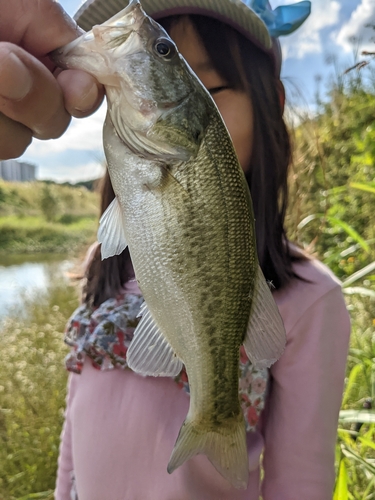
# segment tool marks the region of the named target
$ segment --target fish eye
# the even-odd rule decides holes
[[[157,51],[160,55],[165,56],[169,55],[170,51],[170,49],[167,44],[166,44],[163,42],[159,42],[156,46]]]
[[[170,40],[162,38],[157,40],[156,41],[154,45],[154,49],[158,55],[164,58],[169,59],[173,57],[176,51],[174,45]]]

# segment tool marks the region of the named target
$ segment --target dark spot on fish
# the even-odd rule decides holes
[[[218,353],[218,349],[216,345],[213,347],[212,347],[211,351],[211,355],[214,357],[216,357]]]
[[[209,326],[206,330],[207,335],[212,336],[216,333],[216,329],[214,325],[210,325],[212,326]]]
[[[210,287],[210,291],[212,294],[213,295],[217,295],[221,292],[222,288],[223,285],[219,283],[212,283]]]
[[[192,132],[193,140],[194,138],[197,142],[201,142],[200,141],[202,137],[202,135],[203,135],[201,130],[194,130],[196,131]]]

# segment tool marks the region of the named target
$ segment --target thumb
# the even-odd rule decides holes
[[[78,37],[82,32],[75,22],[55,0],[29,0],[25,1],[21,0],[0,0],[0,41],[7,41],[21,46],[36,57],[41,58],[51,51],[65,44]]]

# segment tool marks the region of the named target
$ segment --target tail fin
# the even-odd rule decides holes
[[[217,431],[206,431],[203,424],[199,425],[187,417],[181,428],[167,468],[168,472],[171,473],[186,461],[197,454],[203,453],[207,456],[218,472],[236,488],[241,489],[247,489],[249,469],[246,442],[246,434],[244,421],[241,413],[236,421],[231,420],[231,425],[226,424],[225,426],[219,427]]]

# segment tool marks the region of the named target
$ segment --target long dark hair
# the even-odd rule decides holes
[[[277,289],[286,285],[295,275],[292,269],[292,262],[298,258],[291,255],[288,246],[284,224],[288,195],[287,180],[291,154],[290,140],[283,117],[283,110],[280,98],[280,82],[275,73],[273,62],[268,55],[231,27],[215,19],[198,15],[184,16],[192,23],[201,39],[213,65],[222,78],[233,88],[247,91],[252,101],[254,123],[252,156],[246,176],[252,197],[255,219],[258,256],[261,267],[266,278]],[[84,302],[97,306],[108,298],[116,295],[122,286],[129,278],[129,254],[126,249],[121,255],[101,261],[98,247],[87,271],[87,281],[84,290]],[[107,173],[103,181],[101,214],[103,213],[115,196]],[[158,21],[168,32],[175,23],[181,22],[181,16],[173,16]]]

